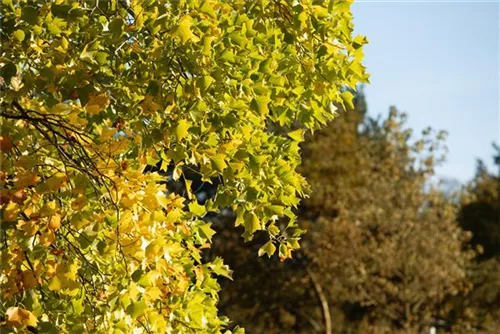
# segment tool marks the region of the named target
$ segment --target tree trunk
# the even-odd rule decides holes
[[[315,290],[317,296],[321,303],[324,321],[325,323],[325,334],[332,334],[332,328],[330,312],[328,302],[326,297],[323,292],[322,288],[318,281],[316,277],[309,268],[307,268],[307,272]]]

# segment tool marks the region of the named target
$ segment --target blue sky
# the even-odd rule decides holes
[[[500,81],[499,21],[500,11],[499,2],[463,1],[432,1],[376,1],[358,0],[352,6],[356,32],[367,36],[370,42],[365,48],[365,63],[371,75],[371,83],[365,89],[369,112],[373,115],[386,114],[390,104],[409,114],[408,125],[419,132],[427,126],[448,131],[447,145],[449,150],[447,162],[436,170],[439,176],[454,178],[465,182],[474,176],[476,158],[482,158],[491,167],[493,149],[490,144],[494,141],[499,142],[500,121],[499,117]]]

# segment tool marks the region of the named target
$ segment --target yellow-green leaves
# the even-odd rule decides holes
[[[166,333],[224,332],[227,321],[217,315],[217,275],[231,276],[221,259],[207,264],[200,253],[215,237],[212,219],[224,209],[237,211],[237,224],[244,225],[246,241],[256,233],[268,234],[271,241],[259,253],[271,254],[280,242],[280,256],[290,257],[296,218],[292,212],[308,189],[297,169],[300,163],[299,147],[306,129],[316,129],[332,117],[328,107],[350,97],[340,95],[341,88],[353,88],[366,77],[361,63],[363,38],[352,38],[351,16],[343,2],[279,2],[279,10],[272,2],[204,1],[82,1],[61,0],[42,2],[7,2],[0,9],[3,51],[0,61],[4,83],[2,87],[0,209],[5,226],[0,247],[6,265],[1,267],[1,311],[13,307],[25,307],[42,319],[53,319],[68,332],[101,332],[105,331]],[[279,229],[287,225],[287,233]]]

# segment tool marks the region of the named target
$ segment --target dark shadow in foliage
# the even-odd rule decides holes
[[[158,172],[160,175],[164,176],[168,191],[176,194],[185,198],[188,198],[188,192],[186,188],[185,180],[189,180],[192,182],[190,191],[195,195],[199,204],[205,204],[206,201],[210,199],[214,199],[217,191],[217,187],[222,183],[222,178],[212,177],[209,182],[204,182],[196,166],[191,166],[189,165],[181,167],[182,176],[178,180],[174,180],[173,174],[174,172],[175,166],[173,162],[169,164],[166,171],[161,170],[162,161],[160,160],[155,166],[149,165],[145,168],[144,173]]]
[[[476,198],[468,203],[464,204],[461,210],[459,218],[460,225],[465,229],[470,231],[474,234],[471,241],[472,245],[481,246],[484,250],[483,254],[480,255],[479,260],[486,260],[500,255],[500,175],[495,175],[487,171],[486,167],[482,161],[478,161],[478,165],[475,178],[472,182],[470,192]],[[496,166],[500,169],[500,149],[494,144],[496,152],[494,159]]]

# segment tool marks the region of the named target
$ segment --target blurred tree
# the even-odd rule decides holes
[[[354,102],[355,109],[341,115],[335,124],[307,138],[302,150],[303,162],[302,172],[312,186],[312,194],[300,208],[300,225],[310,231],[294,259],[281,262],[276,259],[256,259],[251,247],[242,247],[230,231],[224,230],[214,242],[215,247],[212,251],[221,253],[235,272],[233,283],[227,281],[221,295],[221,310],[237,323],[244,325],[251,333],[331,333],[349,333],[416,333],[434,326],[445,330],[452,325],[445,320],[450,309],[442,306],[444,301],[467,290],[466,268],[472,253],[465,250],[464,245],[469,237],[456,223],[457,207],[437,190],[424,191],[424,186],[433,172],[433,167],[439,162],[444,134],[426,130],[422,138],[410,145],[411,130],[404,127],[405,116],[392,107],[386,119],[367,119],[364,97],[361,93]]]
[[[454,328],[457,332],[500,333],[500,327],[500,195],[500,176],[488,170],[483,162],[479,161],[475,178],[469,184],[466,191],[462,196],[462,206],[459,217],[459,222],[463,228],[472,232],[473,236],[470,243],[479,249],[481,254],[471,266],[468,274],[473,284],[473,290],[463,299],[453,302],[455,322]],[[494,160],[496,166],[500,168],[500,148],[494,144],[495,153]]]

